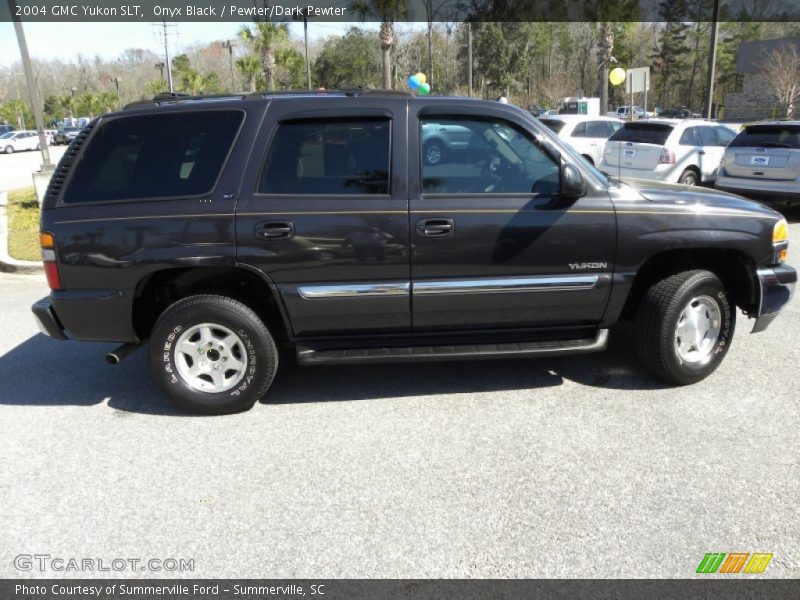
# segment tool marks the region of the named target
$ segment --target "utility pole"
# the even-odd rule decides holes
[[[227,40],[223,43],[223,47],[229,51],[230,66],[231,78],[231,91],[235,93],[237,85],[235,78],[235,74],[233,58],[233,48],[237,45],[231,40]]]
[[[54,168],[50,160],[49,149],[46,137],[44,134],[44,125],[42,111],[36,92],[36,84],[21,20],[15,17],[16,13],[16,4],[15,0],[8,0],[9,8],[13,21],[18,42],[30,100],[38,133],[40,150],[41,150],[43,164],[41,170],[44,172],[52,172]]]
[[[711,118],[713,102],[715,77],[716,58],[719,23],[719,0],[714,0],[711,34],[710,49],[708,63],[707,85],[706,89],[707,95],[704,110],[704,118]]]
[[[467,21],[468,45],[468,96],[471,97],[473,96],[473,46],[472,33],[471,22]]]
[[[169,55],[168,40],[169,34],[168,27],[174,27],[174,24],[167,24],[166,20],[162,20],[163,32],[164,47],[165,59],[165,63],[167,71],[168,89],[170,93],[174,92],[171,64]]]

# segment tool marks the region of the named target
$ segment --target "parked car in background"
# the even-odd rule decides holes
[[[658,113],[658,117],[663,118],[688,119],[693,117],[691,111],[685,108],[673,108],[671,109],[665,109],[659,112]]]
[[[606,143],[603,159],[599,167],[603,171],[621,178],[648,179],[688,185],[714,182],[725,147],[736,135],[731,129],[711,121],[654,119],[646,121],[626,122]]]
[[[82,129],[78,127],[66,127],[58,130],[54,137],[54,145],[69,144],[75,139]]]
[[[529,112],[536,117],[540,117],[547,113],[549,109],[536,105],[531,105],[527,108]]]
[[[779,121],[747,125],[730,143],[724,153],[716,183],[717,188],[743,195],[782,200],[790,204],[800,204],[800,121]]]
[[[637,106],[619,106],[615,113],[609,113],[608,116],[622,119],[631,120],[631,109],[633,112],[633,119],[642,119],[653,116],[653,113],[648,113],[644,108]]]
[[[7,133],[0,137],[0,148],[4,153],[9,154],[19,151],[30,150],[35,150],[40,149],[38,133],[35,131],[17,131]]]
[[[624,124],[621,120],[609,117],[578,115],[556,115],[558,116],[540,118],[541,122],[555,132],[561,140],[569,144],[593,165],[598,165],[601,161],[607,139]]]
[[[0,135],[3,135],[7,133],[16,131],[16,127],[9,125],[0,125]]]

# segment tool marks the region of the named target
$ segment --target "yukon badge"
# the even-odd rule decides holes
[[[582,262],[580,263],[568,263],[572,270],[600,269],[606,269],[608,262]]]

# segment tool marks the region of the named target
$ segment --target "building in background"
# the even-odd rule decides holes
[[[774,57],[780,53],[797,56],[800,61],[800,36],[743,43],[739,49],[737,57],[737,74],[739,81],[736,92],[726,93],[724,101],[724,115],[725,119],[750,120],[781,118],[785,116],[786,106],[771,88],[776,68]]]

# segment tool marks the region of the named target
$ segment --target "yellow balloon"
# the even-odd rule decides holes
[[[421,84],[427,83],[426,82],[426,77],[424,73],[420,72],[419,71],[416,75],[420,83]]]
[[[619,85],[625,81],[626,77],[626,72],[622,67],[617,67],[612,70],[609,75],[609,80],[612,85]]]

